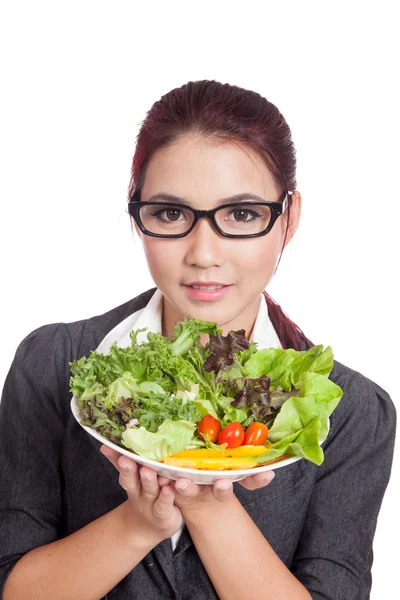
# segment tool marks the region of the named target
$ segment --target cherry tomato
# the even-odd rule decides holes
[[[198,428],[200,436],[204,439],[204,435],[207,434],[210,441],[215,443],[217,441],[221,428],[220,421],[208,413],[207,415],[203,416],[199,424]]]
[[[247,429],[244,438],[244,445],[264,445],[267,439],[268,435],[268,429],[266,425],[262,423],[258,422],[253,422]]]
[[[243,442],[245,433],[242,425],[238,422],[233,422],[223,428],[219,434],[218,439],[218,444],[228,443],[227,448],[235,448],[241,446]]]

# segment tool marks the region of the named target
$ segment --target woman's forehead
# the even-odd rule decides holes
[[[169,193],[180,197],[188,202],[217,200],[240,193],[251,193],[256,194],[270,200],[278,192],[273,176],[259,155],[252,149],[239,144],[225,141],[218,144],[202,138],[184,138],[176,141],[168,146],[157,151],[151,158],[147,167],[141,196],[142,200],[146,200],[155,193]]]

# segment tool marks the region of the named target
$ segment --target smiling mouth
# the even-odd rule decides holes
[[[233,284],[223,284],[211,281],[212,282],[205,283],[197,282],[189,284],[184,284],[188,295],[195,301],[200,302],[215,302],[221,300],[230,290]]]
[[[184,284],[186,287],[198,290],[211,291],[213,291],[228,287],[232,284],[227,284],[215,281],[216,280],[211,280],[207,282],[197,281],[188,284]]]
[[[211,291],[218,289],[220,289],[227,286],[220,284],[222,285],[215,285],[205,286],[197,285],[193,285],[187,286],[195,289]]]

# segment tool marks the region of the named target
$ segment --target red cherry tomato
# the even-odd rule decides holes
[[[219,434],[218,439],[218,444],[222,444],[227,443],[229,448],[235,448],[241,446],[243,442],[245,433],[242,425],[238,422],[233,422],[223,428]]]
[[[266,425],[262,423],[258,422],[253,422],[247,429],[244,438],[244,445],[264,445],[267,439],[268,435],[268,429]]]
[[[198,430],[201,438],[205,440],[204,435],[207,434],[210,441],[215,443],[217,441],[221,428],[220,421],[211,415],[207,413],[201,420],[198,427]]]

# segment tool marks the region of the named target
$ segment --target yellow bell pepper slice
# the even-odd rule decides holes
[[[208,470],[220,470],[243,469],[249,469],[259,465],[257,462],[248,458],[234,458],[230,457],[222,458],[190,458],[184,457],[170,456],[163,459],[164,463],[172,466]]]
[[[236,448],[230,448],[232,449],[227,448],[224,452],[225,456],[236,457],[236,458],[243,457],[256,456],[261,455],[267,453],[268,447],[261,445],[256,446],[254,445],[244,445]]]
[[[207,458],[222,458],[227,457],[242,458],[252,456],[257,456],[266,453],[268,448],[264,446],[247,445],[234,448],[227,448],[224,450],[201,448],[184,450],[171,456],[178,458],[206,459]]]
[[[224,455],[222,450],[211,449],[203,448],[192,449],[184,450],[178,453],[171,455],[167,458],[173,457],[171,458],[182,458],[197,459],[218,458],[222,458]]]

